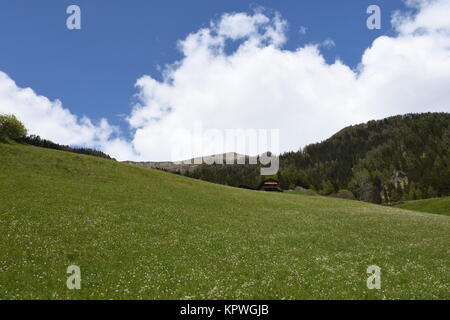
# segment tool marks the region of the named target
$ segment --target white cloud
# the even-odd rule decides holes
[[[134,135],[131,142],[115,138],[115,129],[104,120],[95,125],[87,118],[78,119],[57,101],[52,102],[35,94],[29,89],[19,89],[4,73],[0,77],[0,112],[16,113],[30,130],[61,143],[96,145],[120,159],[167,160],[171,158],[173,146],[189,142],[187,137],[179,134],[179,129],[192,130],[196,121],[201,121],[204,129],[213,128],[221,130],[237,128],[280,129],[280,151],[295,150],[304,145],[325,139],[345,126],[387,116],[411,112],[450,111],[450,21],[446,15],[450,6],[450,0],[409,0],[408,5],[417,10],[417,14],[396,13],[391,20],[398,34],[394,36],[380,36],[363,54],[357,71],[338,60],[330,64],[325,61],[320,50],[323,45],[306,45],[293,51],[282,49],[286,39],[287,22],[278,14],[268,14],[261,10],[252,14],[240,13],[226,14],[209,26],[191,34],[178,44],[184,58],[163,69],[164,81],[159,81],[147,74],[136,81],[140,103],[135,105],[128,119]],[[227,46],[231,41],[238,45],[231,51]],[[217,146],[217,152],[234,150],[224,150]]]
[[[237,13],[233,14],[224,14],[218,24],[217,29],[219,35],[225,37],[235,40],[247,37],[252,35],[256,35],[258,31],[258,27],[266,24],[270,22],[269,18],[262,14],[258,13],[252,16],[247,15],[244,13]],[[212,25],[213,29],[216,26]]]
[[[303,35],[305,35],[307,32],[307,27],[303,26],[302,25],[299,29],[299,33]]]
[[[327,39],[323,41],[321,45],[325,48],[328,49],[335,47],[335,43],[334,40],[330,39]]]
[[[432,19],[432,16],[442,17],[442,11],[449,4],[449,0],[443,0],[436,2],[421,1],[408,3],[420,10],[417,16],[395,14],[393,22],[399,33],[393,37],[382,36],[376,39],[363,55],[358,72],[339,61],[330,64],[326,63],[320,52],[320,46],[329,47],[335,45],[332,40],[316,45],[307,45],[294,51],[283,50],[281,46],[285,41],[286,22],[278,15],[261,17],[262,13],[224,15],[220,21],[187,37],[180,45],[185,58],[166,70],[166,79],[160,83],[149,76],[141,77],[137,82],[141,100],[130,115],[130,124],[137,130],[132,143],[144,159],[169,159],[175,131],[180,128],[192,129],[193,123],[198,120],[202,122],[205,128],[277,128],[281,129],[281,151],[296,150],[301,146],[327,138],[344,126],[382,117],[409,112],[440,111],[449,111],[450,97],[450,41],[448,19]],[[224,49],[227,41],[241,39],[238,48],[231,53]]]
[[[407,0],[406,3],[411,7],[420,11],[415,16],[411,13],[397,12],[393,15],[392,23],[401,34],[411,34],[415,32],[443,32],[449,35],[450,29],[450,1],[444,0]]]
[[[61,144],[94,147],[109,152],[112,156],[123,157],[133,156],[130,145],[123,140],[114,137],[118,132],[117,128],[110,125],[106,119],[102,119],[96,124],[86,117],[79,118],[63,107],[59,100],[51,101],[46,97],[38,95],[30,88],[20,88],[16,84],[7,74],[0,72],[0,114],[13,114],[25,124],[29,134],[34,134],[42,136],[41,137]]]

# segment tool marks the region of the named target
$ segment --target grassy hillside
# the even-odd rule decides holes
[[[283,194],[272,194],[217,185],[163,172],[93,157],[28,146],[0,145],[0,299],[21,298],[153,298],[261,298],[336,299],[449,298],[449,269],[450,216],[418,213],[353,201],[320,197]],[[82,289],[71,291],[66,288],[66,267],[72,263],[81,267]],[[366,286],[366,268],[374,264],[382,267],[382,290],[368,290]]]
[[[446,215],[450,216],[450,197],[445,197],[443,198],[437,198],[420,200],[412,201],[408,201],[396,207],[411,210]]]
[[[288,190],[284,191],[285,193],[290,194],[294,194],[308,196],[318,196],[318,194],[313,190],[309,189],[305,189],[303,190]]]

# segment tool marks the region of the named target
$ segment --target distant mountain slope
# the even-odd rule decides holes
[[[350,189],[358,199],[378,203],[390,203],[400,201],[450,195],[450,113],[426,113],[401,115],[344,128],[327,140],[306,146],[302,151],[284,153],[280,157],[280,170],[276,176],[285,190],[297,186],[311,188],[324,195],[335,193],[342,189]],[[243,184],[256,187],[263,177],[259,176],[259,166],[241,166],[201,165],[193,172],[188,172],[189,176],[213,182],[236,186]]]
[[[450,197],[445,197],[441,198],[437,198],[409,201],[406,202],[395,207],[411,210],[422,212],[426,212],[430,213],[441,214],[450,216]]]
[[[425,214],[353,201],[321,197],[269,193],[226,187],[154,170],[89,156],[29,146],[0,144],[0,299],[243,299],[448,299],[450,217]],[[376,264],[382,269],[382,290],[367,290],[367,267]],[[81,290],[68,290],[66,286],[68,265],[78,265],[81,269]]]
[[[424,114],[410,114],[383,119],[345,128],[325,141],[307,146],[302,152],[283,154],[283,167],[294,166],[304,171],[306,175],[308,184],[319,190],[323,190],[327,183],[331,183],[333,191],[344,188],[349,189],[361,200],[376,202],[394,202],[403,199],[416,199],[449,195],[450,191],[450,113],[426,113]]]
[[[174,173],[179,173],[183,174],[187,173],[192,172],[196,169],[202,164],[207,163],[213,163],[215,159],[222,158],[224,163],[228,158],[233,160],[236,164],[240,161],[246,161],[248,164],[250,157],[248,156],[233,152],[226,153],[220,154],[194,158],[182,161],[163,161],[159,162],[151,161],[143,161],[139,162],[131,161],[122,161],[125,163],[132,164],[144,167],[165,170]]]

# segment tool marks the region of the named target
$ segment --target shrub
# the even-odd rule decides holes
[[[345,199],[351,200],[355,200],[356,199],[354,195],[350,190],[342,189],[336,193],[332,195],[333,197]]]
[[[17,140],[25,136],[27,132],[25,126],[13,115],[0,115],[0,140]]]
[[[328,180],[322,183],[322,188],[319,192],[319,194],[324,195],[328,195],[332,194],[335,190],[333,184],[329,181]]]

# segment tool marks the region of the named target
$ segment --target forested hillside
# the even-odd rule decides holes
[[[319,143],[308,145],[303,150],[285,153],[280,156],[280,169],[276,177],[284,189],[291,189],[297,186],[313,189],[324,195],[336,194],[343,189],[348,189],[360,200],[378,203],[390,203],[402,200],[411,200],[450,195],[450,113],[425,113],[400,115],[345,128],[326,140]],[[264,177],[259,175],[259,167],[255,165],[202,165],[195,171],[187,174],[192,177],[233,186],[245,185],[256,187]]]

